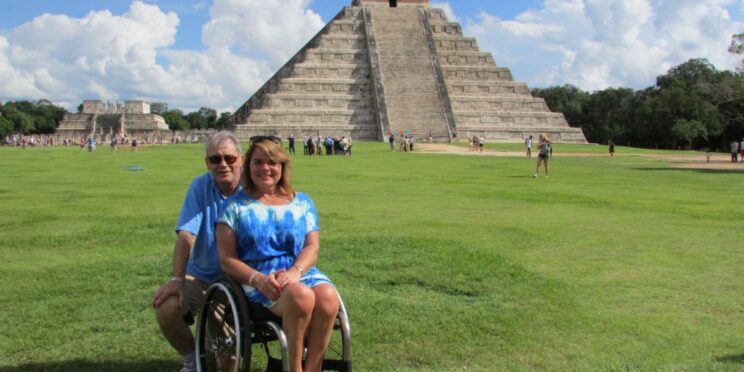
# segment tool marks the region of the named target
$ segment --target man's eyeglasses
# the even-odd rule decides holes
[[[258,135],[250,138],[249,143],[250,141],[250,145],[252,145],[256,143],[261,142],[268,140],[281,145],[281,138],[276,136],[270,136]]]
[[[210,163],[215,165],[219,165],[224,160],[226,164],[231,165],[235,163],[237,161],[238,157],[234,155],[214,155],[207,158]]]

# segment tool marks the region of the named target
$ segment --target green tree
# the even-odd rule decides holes
[[[216,122],[216,128],[222,130],[226,129],[230,129],[232,127],[231,118],[232,116],[230,112],[222,112]]]
[[[634,90],[627,88],[608,88],[591,94],[587,100],[585,105],[586,125],[583,127],[588,138],[592,142],[607,143],[611,140],[617,142],[621,140],[626,130],[626,125],[631,119],[629,103],[634,94]]]
[[[556,86],[545,88],[536,88],[531,90],[533,96],[540,97],[544,99],[551,111],[563,113],[566,119],[571,126],[584,127],[586,124],[586,117],[584,111],[584,107],[589,96],[589,94],[570,84],[566,84],[562,86]]]
[[[185,117],[186,121],[188,121],[190,129],[203,129],[207,127],[207,118],[203,116],[197,111],[189,113]]]
[[[687,143],[686,149],[692,149],[694,141],[700,138],[707,139],[708,135],[705,125],[701,122],[697,120],[693,120],[677,119],[672,128],[672,134],[678,138],[686,141]]]
[[[13,123],[9,120],[4,117],[5,116],[0,116],[0,137],[5,137],[9,135],[13,132]]]
[[[185,130],[189,128],[189,122],[185,119],[181,110],[175,109],[173,110],[169,110],[161,114],[163,117],[170,130],[175,132],[176,131]]]
[[[201,107],[198,111],[199,115],[200,115],[205,119],[205,123],[204,127],[207,128],[213,129],[217,127],[216,123],[217,119],[217,113],[215,109],[205,107]]]

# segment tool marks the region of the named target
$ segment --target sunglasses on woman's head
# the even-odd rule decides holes
[[[279,144],[281,143],[281,138],[280,138],[276,136],[268,136],[258,135],[250,138],[250,143],[251,145],[259,142],[267,141],[266,140]]]
[[[234,155],[212,155],[207,158],[210,163],[216,165],[220,165],[224,158],[224,160],[226,164],[231,165],[235,163],[237,161],[238,157]]]

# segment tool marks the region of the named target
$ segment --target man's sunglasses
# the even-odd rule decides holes
[[[237,161],[238,157],[234,155],[214,155],[207,157],[207,158],[210,163],[216,165],[220,165],[224,158],[224,160],[226,164],[231,165],[235,163]]]
[[[265,141],[267,140],[273,142],[277,144],[281,144],[281,138],[276,136],[270,136],[258,135],[250,138],[250,145],[252,145],[256,143]]]

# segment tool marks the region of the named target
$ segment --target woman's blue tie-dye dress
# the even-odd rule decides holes
[[[244,192],[239,192],[228,199],[225,209],[216,223],[228,225],[237,235],[237,256],[249,266],[265,275],[273,272],[290,269],[304,247],[306,234],[319,230],[318,215],[313,202],[305,193],[298,193],[290,203],[285,205],[266,205],[250,197]],[[333,285],[329,278],[313,266],[304,273],[300,282],[310,287],[324,283]],[[254,287],[244,284],[243,287],[250,301],[260,303],[266,307],[271,307],[275,304]]]

